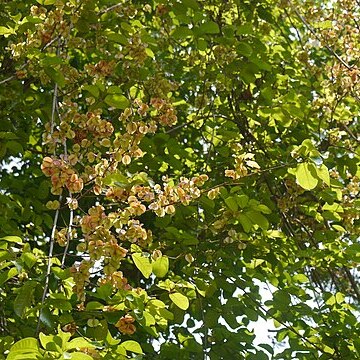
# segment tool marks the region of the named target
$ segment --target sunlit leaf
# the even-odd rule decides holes
[[[149,278],[152,272],[152,265],[150,262],[149,258],[144,256],[140,253],[134,253],[133,255],[132,253],[132,258],[136,267],[138,268],[145,278]]]
[[[122,342],[121,345],[124,348],[128,351],[139,354],[142,354],[143,352],[143,351],[139,343],[135,341],[131,340],[127,340],[129,341]]]
[[[188,298],[184,295],[178,292],[174,292],[169,294],[169,297],[173,303],[181,309],[183,310],[187,310],[189,306],[189,302]]]
[[[318,184],[318,180],[315,166],[312,164],[306,163],[302,163],[297,166],[296,171],[296,179],[300,186],[306,190],[310,190],[315,188]]]
[[[12,278],[18,274],[18,270],[14,267],[11,268],[1,272],[0,275],[0,286],[4,283]]]
[[[107,95],[104,100],[106,104],[112,107],[119,109],[124,109],[129,106],[129,102],[128,100],[125,96],[118,94],[114,94],[110,95]]]
[[[155,276],[160,278],[164,277],[167,273],[169,268],[169,260],[167,256],[162,256],[158,258],[152,263],[152,271],[155,275]]]

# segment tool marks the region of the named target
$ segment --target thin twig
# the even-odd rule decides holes
[[[354,139],[357,143],[360,143],[360,141],[358,137],[354,135],[354,134],[348,126],[344,123],[340,123],[339,126],[340,127],[344,129],[350,137]]]
[[[352,70],[352,67],[338,55],[332,47],[323,41],[322,40],[315,31],[306,20],[299,12],[294,6],[293,8],[294,12],[305,26],[315,37],[320,43],[323,43],[327,50],[344,66],[349,70]]]
[[[58,97],[58,86],[57,82],[55,82],[53,99],[52,108],[51,120],[50,133],[52,134],[54,130],[55,120],[55,115],[57,107]],[[61,55],[60,54],[60,50],[61,40],[62,39],[58,38],[57,52],[57,56]],[[55,150],[54,151],[55,153]]]
[[[102,15],[115,9],[123,5],[123,3],[118,3],[103,10],[98,12],[98,15]]]
[[[17,76],[13,75],[9,77],[1,81],[0,80],[0,85],[1,85],[14,79],[15,79],[15,77]]]
[[[358,301],[360,301],[360,292],[358,287],[356,281],[355,281],[353,276],[348,268],[344,266],[344,269],[347,276]]]
[[[298,337],[305,343],[307,343],[315,349],[322,353],[325,351],[320,346],[313,342],[305,336],[298,332],[293,326],[289,325],[284,321],[272,314],[264,307],[262,303],[261,303],[255,299],[247,292],[243,289],[242,289],[242,285],[238,288],[243,290],[243,295],[250,299],[256,306],[258,310],[259,309],[265,314],[264,319],[269,318],[269,317],[278,322],[287,329],[292,332]],[[236,284],[237,280],[232,282]]]
[[[174,127],[173,127],[166,131],[166,135],[167,134],[171,133],[181,128],[189,125],[193,123],[198,120],[199,120],[195,115],[194,118],[191,120],[185,123],[180,124]]]
[[[285,7],[284,10],[284,11],[292,27],[295,31],[297,35],[298,39],[303,50],[305,51],[305,48],[300,34],[299,31],[293,22],[290,15],[286,9]]]

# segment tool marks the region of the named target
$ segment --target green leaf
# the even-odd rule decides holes
[[[49,185],[48,181],[44,180],[45,181],[42,181],[38,189],[37,190],[37,195],[40,200],[46,200],[49,194]]]
[[[158,258],[152,264],[152,271],[155,275],[156,277],[160,278],[164,277],[167,273],[169,268],[169,260],[167,256],[162,256]]]
[[[20,142],[11,140],[12,141],[8,141],[6,144],[7,149],[9,149],[11,153],[15,155],[23,153],[24,151],[22,144]]]
[[[336,231],[341,232],[346,232],[345,228],[337,224],[333,224],[331,225]],[[1,286],[1,282],[0,284]]]
[[[0,139],[11,140],[19,139],[19,137],[15,134],[12,132],[4,131],[0,131]]]
[[[158,310],[160,315],[161,316],[165,319],[170,320],[174,320],[174,314],[168,310],[164,308],[161,308]]]
[[[38,360],[39,358],[39,356],[41,356],[40,352],[30,351],[17,351],[13,352],[10,352],[6,358],[6,360],[33,360],[31,359]]]
[[[269,223],[266,217],[259,212],[251,210],[246,212],[246,216],[251,220],[253,224],[257,224],[261,229],[266,230],[268,229],[269,225]]]
[[[200,25],[196,30],[197,34],[201,35],[204,34],[218,34],[220,31],[219,27],[216,22],[211,21],[207,21]]]
[[[248,266],[248,268],[253,269],[254,269],[259,266],[263,264],[266,261],[263,259],[258,259],[254,258],[254,260],[253,258]]]
[[[324,164],[320,164],[322,165],[318,168],[316,168],[317,176],[322,180],[323,180],[326,185],[330,186],[330,177],[328,169]]]
[[[192,9],[195,10],[199,10],[199,6],[196,0],[182,0],[181,3],[187,7]]]
[[[135,341],[131,340],[129,340],[122,343],[121,342],[121,346],[127,350],[128,351],[139,354],[143,354],[143,351],[139,343]]]
[[[210,328],[215,328],[218,323],[219,319],[219,312],[214,309],[211,308],[205,312],[204,323]]]
[[[53,306],[54,308],[63,310],[70,311],[72,310],[72,306],[70,301],[63,299],[48,299],[47,302],[48,304]]]
[[[113,338],[113,337],[110,332],[111,331],[108,331],[105,339],[106,343],[111,346],[118,345],[120,342],[120,340]]]
[[[37,359],[40,354],[38,342],[35,338],[32,338],[28,337],[30,338],[25,338],[20,340],[13,345],[10,349],[10,351],[6,359],[9,360],[26,360]]]
[[[247,360],[268,360],[269,358],[267,354],[266,354],[262,351],[258,350],[256,353],[257,354],[250,353],[248,357],[247,355]]]
[[[16,33],[14,29],[2,26],[0,26],[0,35],[2,35],[6,37],[12,34],[15,34]]]
[[[36,0],[39,4],[44,5],[51,5],[55,4],[56,0]]]
[[[335,350],[327,345],[325,345],[324,348],[324,352],[330,354],[334,354],[335,352]]]
[[[73,352],[69,353],[64,353],[63,356],[64,359],[75,360],[93,360],[93,357],[82,352]]]
[[[149,258],[144,256],[143,257],[141,253],[134,253],[133,255],[132,253],[132,258],[136,267],[138,268],[145,278],[149,278],[152,272],[152,265],[150,262]]]
[[[236,201],[240,208],[245,208],[247,205],[249,201],[249,197],[247,195],[241,194],[242,195],[238,195],[235,197]]]
[[[51,270],[59,279],[64,280],[69,279],[67,278],[71,277],[71,274],[69,269],[62,269],[59,267],[53,266]]]
[[[102,310],[104,306],[104,305],[99,302],[95,301],[91,301],[86,304],[86,311],[98,310]]]
[[[67,332],[61,330],[60,325],[58,328],[58,332],[57,337],[61,339],[63,346],[64,349],[64,345],[68,343],[68,342],[71,337],[71,333]]]
[[[33,294],[34,288],[36,284],[35,282],[31,281],[30,281],[26,283],[20,288],[18,293],[14,301],[14,310],[16,315],[20,317],[23,317],[25,313],[26,308],[30,306]]]
[[[246,214],[242,213],[238,215],[238,219],[243,228],[245,232],[249,232],[251,229],[253,224],[252,223],[252,222]]]
[[[100,92],[99,88],[95,85],[87,85],[83,86],[83,89],[87,91],[93,96],[96,98],[98,98],[98,97],[100,93]]]
[[[153,51],[148,47],[145,49],[146,54],[153,59],[155,58],[155,55]]]
[[[339,304],[344,302],[345,296],[343,293],[337,292],[335,296],[336,302]]]
[[[253,51],[250,45],[244,42],[239,42],[237,46],[236,45],[236,49],[238,53],[247,57],[250,57],[252,55]]]
[[[20,340],[17,342],[11,347],[10,351],[29,351],[31,350],[38,351],[39,349],[38,341],[34,338],[29,337]]]
[[[118,345],[116,348],[116,355],[120,358],[118,359],[125,360],[127,359],[126,354],[127,356],[126,350],[122,345]]]
[[[160,300],[157,299],[154,299],[150,300],[147,304],[147,306],[154,308],[164,308],[166,307],[165,303]]]
[[[107,92],[109,94],[120,94],[120,95],[122,94],[122,90],[121,87],[113,85],[112,85],[108,87]]]
[[[233,197],[229,197],[224,200],[226,204],[229,208],[231,211],[236,212],[238,209],[238,204],[235,198]]]
[[[119,172],[114,172],[104,177],[103,181],[105,185],[110,185],[114,186],[115,185],[121,187],[127,187],[125,186],[129,185],[129,178]]]
[[[50,309],[46,307],[44,307],[41,312],[40,316],[40,320],[46,327],[50,329],[54,329],[55,325],[54,320],[55,316],[51,313]]]
[[[173,31],[172,36],[175,39],[186,39],[184,38],[189,37],[193,36],[193,31],[187,27],[183,26],[182,27],[178,27]]]
[[[36,264],[37,260],[36,256],[32,253],[30,252],[26,252],[21,255],[21,258],[24,262],[27,268],[30,269]]]
[[[0,286],[10,279],[14,277],[18,274],[18,272],[17,268],[13,267],[0,273]]]
[[[290,296],[288,292],[284,290],[278,290],[273,294],[274,305],[277,308],[281,310],[285,310],[288,309],[289,303],[290,305],[291,300]]]
[[[169,297],[173,303],[181,309],[183,310],[187,310],[189,306],[189,302],[188,298],[184,295],[178,292],[174,292],[169,294]]]
[[[85,339],[81,337],[76,337],[78,338],[75,338],[65,344],[65,350],[70,350],[84,348],[95,348],[95,346]]]
[[[272,211],[265,205],[261,204],[260,204],[258,205],[257,205],[256,209],[260,211],[264,214],[271,214]]]
[[[130,251],[135,253],[136,252],[140,252],[143,250],[140,248],[141,247],[133,243],[132,245],[131,243],[130,250]]]
[[[42,65],[44,66],[47,66],[58,65],[63,63],[63,59],[62,59],[54,54],[48,54],[47,57],[46,55],[42,61]]]
[[[297,274],[293,276],[293,281],[302,283],[306,283],[310,281],[309,280],[307,276],[303,274]]]
[[[317,186],[318,182],[316,169],[314,165],[312,164],[306,163],[302,163],[297,166],[295,174],[296,176],[297,181],[300,186],[306,190],[309,190],[313,189]]]
[[[61,353],[62,345],[63,345],[60,337],[55,336],[51,335],[46,335],[42,333],[40,333],[39,336],[39,338],[41,345],[45,350],[59,352],[57,353]]]
[[[119,109],[124,109],[128,107],[130,103],[128,99],[124,96],[119,94],[110,94],[105,97],[105,103],[110,106]]]
[[[156,321],[153,315],[152,316],[149,312],[145,311],[143,313],[143,320],[142,320],[146,327],[147,326],[149,327],[156,324]]]
[[[59,70],[52,67],[46,66],[48,67],[44,67],[44,70],[47,75],[60,87],[64,87],[65,85],[65,79],[63,74]]]
[[[252,34],[254,31],[254,27],[252,23],[250,22],[246,23],[244,23],[238,26],[236,32],[239,35]]]
[[[106,32],[106,36],[108,40],[124,45],[127,45],[128,43],[128,39],[123,35],[119,33],[113,32]]]
[[[198,41],[196,43],[198,50],[203,51],[205,51],[206,50],[208,46],[208,42],[205,40],[201,38],[202,39],[198,39]]]

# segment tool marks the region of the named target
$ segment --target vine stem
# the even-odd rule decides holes
[[[43,314],[44,307],[44,303],[48,292],[51,269],[55,239],[56,230],[59,217],[60,209],[57,209],[55,213],[49,244],[49,249],[47,267],[44,288],[42,296],[38,320],[36,330],[36,336],[38,336],[40,329],[41,318]],[[58,100],[58,85],[55,81],[54,92],[53,96],[51,118],[50,131],[51,136],[53,134],[55,123],[55,117]],[[60,40],[60,36],[58,39],[57,49],[56,51],[58,57],[60,54],[61,38]],[[62,200],[62,196],[60,193],[59,199],[60,204]],[[56,153],[56,147],[54,150],[54,156]]]
[[[49,281],[51,270],[52,261],[55,238],[56,229],[60,211],[58,208],[55,213],[52,229],[51,233],[49,251],[45,281],[44,288],[42,296],[41,304],[38,321],[37,324],[36,332],[36,336],[39,334],[41,318],[43,313],[45,299],[48,291],[49,285]],[[59,202],[61,202],[62,198],[62,194],[59,197]]]
[[[73,209],[70,209],[69,222],[67,232],[67,241],[62,258],[61,265],[62,268],[64,268],[65,262],[69,247],[70,242],[72,235],[72,230],[74,214]],[[73,193],[69,192],[70,202],[72,199],[72,194]]]
[[[59,84],[55,83],[54,92],[52,108],[51,123],[50,133],[53,134],[54,129],[55,117],[56,106],[57,102],[58,90],[58,85]],[[54,151],[55,153],[55,150]]]
[[[344,60],[339,56],[331,46],[324,42],[316,32],[305,19],[295,7],[296,6],[293,6],[293,10],[297,16],[305,26],[320,43],[324,43],[325,48],[345,67],[349,70],[353,70],[353,67],[351,66]]]
[[[65,262],[69,247],[70,241],[72,237],[72,228],[73,226],[74,212],[72,207],[70,203],[70,210],[69,221],[69,222],[67,230],[67,240],[66,244],[62,258],[61,264],[61,268],[64,268]],[[66,157],[68,154],[67,145],[65,139],[63,146],[64,146],[64,151]],[[71,191],[69,189],[69,200],[71,204],[73,199],[73,195]],[[60,114],[58,114],[58,115],[60,119]]]

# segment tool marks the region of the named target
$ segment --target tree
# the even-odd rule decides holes
[[[20,2],[2,1],[0,5],[0,86],[0,155],[2,160],[0,200],[0,330],[2,359],[234,359],[360,359],[359,321],[359,201],[358,32],[359,3],[349,0],[343,2],[244,0],[219,1],[187,0],[152,1],[78,0],[28,0]],[[273,343],[256,344],[252,324],[260,318],[273,321],[276,327]],[[271,298],[265,302],[262,287],[266,286]]]

